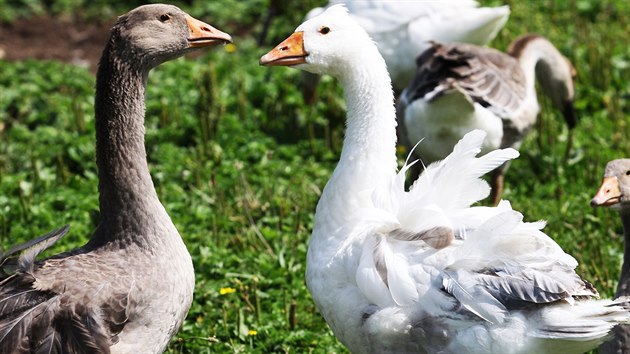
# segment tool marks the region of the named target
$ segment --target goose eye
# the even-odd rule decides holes
[[[319,29],[319,33],[323,34],[324,35],[328,34],[331,31],[329,27],[325,26],[323,26]]]
[[[628,170],[627,172],[626,170],[626,174],[625,172],[626,176],[630,176],[630,170]]]
[[[160,17],[160,21],[162,22],[166,22],[170,20],[171,18],[172,17],[168,14],[162,14]]]

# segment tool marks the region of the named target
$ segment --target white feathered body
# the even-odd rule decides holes
[[[352,352],[535,353],[581,353],[603,341],[616,322],[628,320],[627,312],[617,306],[607,307],[610,301],[578,300],[574,297],[592,298],[597,292],[574,272],[577,262],[541,231],[543,223],[524,223],[521,216],[505,201],[497,207],[470,207],[472,203],[487,196],[489,188],[480,176],[519,154],[513,149],[497,150],[477,158],[485,134],[479,130],[469,133],[448,158],[428,167],[409,192],[404,192],[404,178],[407,166],[390,178],[384,177],[372,187],[358,192],[355,188],[342,188],[344,171],[337,169],[325,189],[317,209],[316,220],[308,255],[307,283],[317,305],[336,335]],[[456,238],[444,248],[436,249],[421,241],[398,240],[389,236],[393,230],[400,229],[416,232],[438,227],[451,228]],[[335,204],[347,210],[343,214]]]

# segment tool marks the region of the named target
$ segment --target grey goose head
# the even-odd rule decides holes
[[[630,210],[630,158],[612,160],[607,164],[601,186],[596,194],[591,201],[591,206],[595,207],[600,206],[606,206],[616,210]]]
[[[142,64],[146,69],[150,69],[164,62],[171,60],[195,49],[232,42],[232,36],[190,16],[176,6],[161,4],[152,4],[139,7],[119,17],[112,29],[112,34],[109,44],[125,55],[117,55],[122,59],[127,58],[131,61]]]

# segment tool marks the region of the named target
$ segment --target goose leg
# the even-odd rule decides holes
[[[492,171],[490,185],[491,183],[491,190],[490,197],[494,206],[496,206],[500,202],[504,184],[504,169],[500,167]]]

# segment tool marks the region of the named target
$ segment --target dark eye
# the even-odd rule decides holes
[[[626,176],[630,176],[630,170],[628,170],[627,172],[626,170],[626,174],[625,172]]]
[[[160,21],[165,22],[169,21],[171,18],[172,17],[168,14],[162,14],[160,17]]]
[[[325,26],[323,26],[319,29],[319,33],[323,34],[324,35],[328,34],[331,31],[329,27]]]

